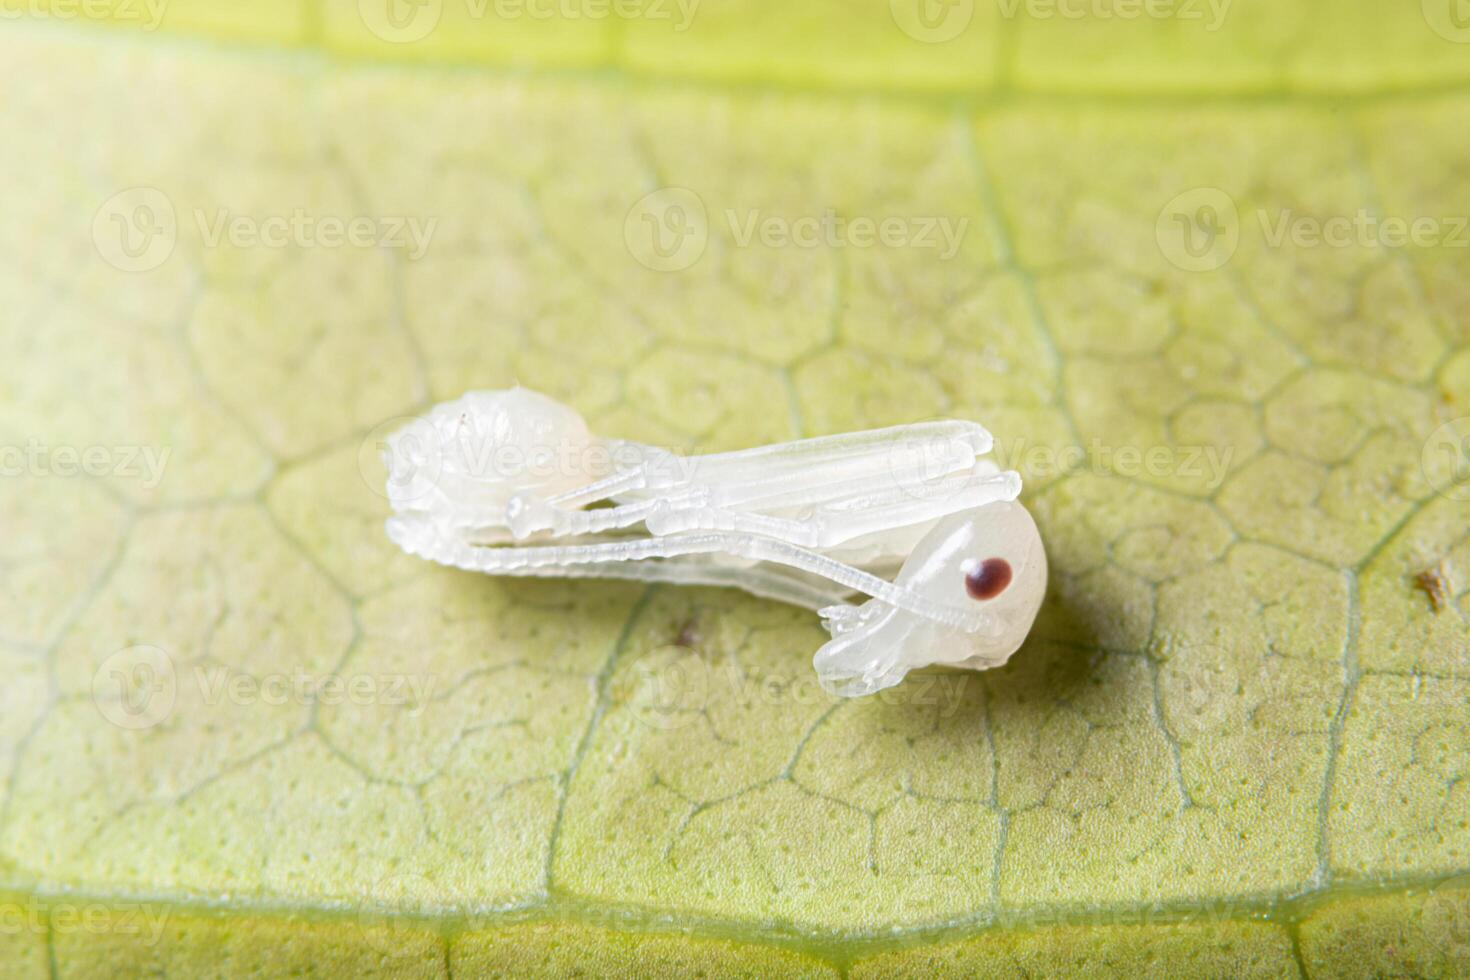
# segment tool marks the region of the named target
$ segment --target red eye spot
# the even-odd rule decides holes
[[[965,575],[965,584],[967,592],[973,599],[980,600],[993,599],[1004,591],[1010,583],[1013,575],[1011,565],[1003,558],[989,558],[970,569]]]

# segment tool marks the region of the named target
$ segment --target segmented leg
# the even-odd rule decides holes
[[[744,534],[712,532],[657,538],[636,537],[594,543],[521,547],[478,547],[441,538],[428,525],[390,518],[387,534],[404,550],[446,565],[487,573],[506,575],[536,575],[580,565],[643,561],[722,552],[756,561],[772,562],[824,578],[847,589],[863,593],[933,621],[972,633],[995,628],[992,618],[982,612],[941,603],[839,561],[788,543]]]
[[[968,422],[938,422],[836,436],[682,460],[650,447],[637,447],[649,461],[549,501],[523,494],[512,500],[505,523],[519,540],[543,531],[559,536],[594,534],[647,522],[653,534],[674,533],[674,529],[719,529],[764,534],[811,547],[825,547],[890,526],[914,524],[1005,497],[1017,480],[1012,476],[998,482],[999,496],[985,496],[985,474],[995,469],[991,463],[977,464],[976,455],[989,450],[992,439],[982,427]],[[817,523],[760,513],[809,508],[821,516]],[[867,512],[870,520],[846,533],[841,527],[843,515]],[[591,510],[578,509],[607,498],[618,500],[614,507]]]

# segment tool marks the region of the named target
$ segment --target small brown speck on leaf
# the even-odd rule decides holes
[[[1440,612],[1448,603],[1450,596],[1449,584],[1446,577],[1443,562],[1417,573],[1414,577],[1415,587],[1427,595],[1432,609],[1436,613]]]
[[[699,633],[697,620],[691,617],[680,626],[673,642],[676,646],[687,648],[694,648],[700,641],[701,637]]]

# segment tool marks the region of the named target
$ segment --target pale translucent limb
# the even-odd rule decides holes
[[[874,491],[871,487],[845,497],[836,496],[799,519],[691,504],[687,497],[655,499],[618,507],[589,511],[557,512],[549,530],[557,536],[591,535],[643,523],[654,537],[700,530],[708,530],[760,535],[815,549],[827,549],[875,532],[931,521],[957,511],[972,509],[994,501],[1015,499],[1022,484],[1016,472],[1009,471],[953,480],[937,495],[917,497],[905,486]]]
[[[823,437],[694,458],[690,482],[709,487],[711,507],[753,510],[807,506],[855,494],[878,483],[917,486],[922,480],[971,469],[977,456],[987,453],[994,442],[988,431],[974,422],[942,421]]]
[[[561,566],[529,567],[510,573],[520,577],[571,578],[612,578],[679,585],[736,588],[757,596],[813,611],[828,610],[842,606],[845,598],[853,594],[852,590],[779,566],[758,565],[741,567],[720,564],[709,555],[692,555],[640,563],[618,561],[602,563],[594,562]]]
[[[646,455],[648,461],[638,467],[630,467],[579,489],[551,498],[550,503],[560,507],[577,507],[643,489],[662,490],[691,483],[690,474],[697,471],[705,484],[746,484],[753,482],[741,475],[753,472],[783,479],[795,470],[814,474],[818,468],[851,461],[861,464],[900,450],[909,455],[936,453],[940,457],[962,453],[970,458],[987,453],[994,443],[990,433],[977,423],[960,420],[945,420],[819,437],[702,456],[680,457],[669,451],[627,442],[612,443],[609,448],[615,451],[632,450]]]
[[[989,451],[993,441],[986,429],[972,422],[944,421],[818,438],[721,454],[682,458],[661,450],[624,443],[611,447],[620,450],[631,447],[646,457],[645,462],[549,500],[523,493],[512,500],[505,520],[517,539],[548,531],[557,536],[595,533],[639,524],[666,508],[671,512],[748,512],[832,505],[844,501],[859,501],[877,492],[942,503],[942,498],[930,492],[927,484],[973,470],[977,456]],[[579,508],[608,499],[616,499],[619,506],[586,512]],[[953,510],[937,507],[918,519],[931,519]]]
[[[1016,499],[1022,485],[1019,476],[1012,471],[972,479],[935,498],[916,498],[910,490],[899,488],[877,493],[869,492],[844,499],[837,499],[813,510],[808,518],[786,518],[724,509],[664,507],[654,509],[644,519],[647,528],[655,537],[704,530],[760,535],[809,548],[823,550],[833,548],[859,537],[895,528],[927,522],[954,512],[973,509],[995,501]]]
[[[388,521],[388,536],[406,551],[446,565],[490,574],[509,575],[566,574],[566,568],[591,564],[633,563],[628,578],[659,579],[644,562],[690,555],[720,553],[787,566],[828,580],[848,590],[860,592],[936,623],[971,632],[988,632],[996,626],[991,617],[983,612],[942,603],[831,558],[785,542],[736,533],[711,532],[660,538],[639,537],[585,544],[485,548],[443,539],[426,524],[393,518]]]

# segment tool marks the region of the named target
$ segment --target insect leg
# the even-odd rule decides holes
[[[1000,500],[1014,500],[1022,487],[1018,474],[1010,471],[952,481],[948,487],[936,496],[916,496],[905,488],[890,488],[834,499],[813,509],[808,516],[793,518],[706,507],[682,507],[675,505],[651,509],[646,516],[646,526],[652,534],[662,536],[698,530],[713,530],[762,535],[816,550],[825,550],[862,536],[927,522],[959,511],[972,509]]]
[[[850,591],[862,592],[887,603],[936,622],[973,632],[991,629],[995,624],[987,614],[938,602],[855,567],[789,543],[747,534],[718,532],[655,538],[636,537],[595,543],[522,547],[480,547],[443,538],[428,525],[394,518],[388,521],[387,534],[405,551],[450,566],[492,574],[519,575],[559,575],[568,566],[642,561],[691,555],[721,553],[787,566],[828,580]]]

